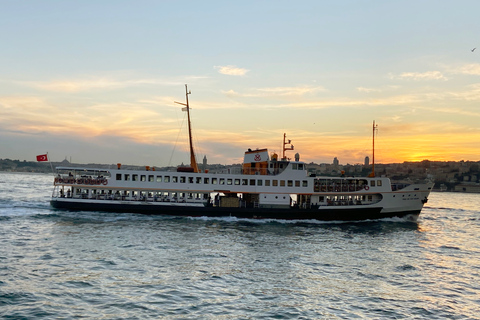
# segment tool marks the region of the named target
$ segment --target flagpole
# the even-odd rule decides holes
[[[52,175],[55,176],[55,172],[54,171],[53,166],[48,155],[48,151],[46,154],[47,154],[47,159],[50,164],[52,172]]]

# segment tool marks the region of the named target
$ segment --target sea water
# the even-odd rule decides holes
[[[475,319],[480,317],[480,194],[432,193],[417,222],[394,219],[349,223],[331,222],[188,218],[95,212],[54,211],[49,205],[53,179],[51,175],[0,173],[0,318],[6,319]]]

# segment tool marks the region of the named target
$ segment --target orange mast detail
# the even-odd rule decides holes
[[[191,164],[190,165],[193,170],[195,173],[199,172],[194,151],[192,140],[191,125],[189,109],[189,104],[188,95],[192,93],[187,89],[187,84],[185,84],[186,92],[186,103],[174,102],[185,106],[187,107],[181,109],[187,112],[188,124],[189,144],[190,148],[190,160]]]
[[[372,145],[372,172],[367,176],[370,177],[375,177],[375,133],[378,127],[375,123],[375,119],[373,122]]]
[[[291,144],[291,140],[286,141],[286,133],[284,133],[283,141],[283,145],[282,150],[283,148],[282,160],[287,160],[286,156],[285,155],[285,151],[290,150],[294,150],[294,146]],[[290,147],[285,147],[288,145],[290,145]]]

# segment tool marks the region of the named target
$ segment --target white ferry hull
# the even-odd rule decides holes
[[[57,209],[120,212],[160,215],[252,218],[257,219],[313,220],[330,221],[350,221],[369,220],[398,217],[407,217],[414,220],[419,216],[433,186],[431,182],[409,185],[392,185],[389,179],[384,177],[320,177],[309,175],[304,164],[298,161],[275,161],[270,171],[263,174],[250,174],[173,172],[142,170],[97,169],[66,167],[58,167],[51,202],[51,206]]]

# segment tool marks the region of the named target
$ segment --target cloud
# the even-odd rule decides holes
[[[322,92],[326,91],[324,87],[318,86],[313,87],[311,86],[301,86],[297,87],[279,87],[263,88],[253,89],[248,92],[244,93],[240,93],[233,90],[226,91],[222,92],[229,97],[248,97],[246,98],[255,97],[266,97],[297,96],[301,96],[309,94],[314,94],[318,92]]]
[[[443,75],[440,71],[428,71],[423,73],[415,72],[404,72],[397,76],[394,75],[390,76],[394,79],[411,79],[416,81],[433,80],[441,80],[446,81],[449,79]]]
[[[21,84],[48,91],[61,92],[78,92],[99,89],[115,89],[143,85],[155,85],[164,84],[163,82],[155,79],[120,80],[105,78],[93,78],[95,79],[73,80],[65,80],[41,82],[21,82]]]
[[[277,95],[284,96],[295,95],[299,95],[312,94],[321,91],[325,91],[325,89],[324,88],[319,86],[315,87],[303,86],[305,87],[281,87],[267,88],[257,89],[260,93],[264,93],[268,95]]]
[[[14,83],[18,85],[30,87],[46,91],[59,92],[82,92],[100,89],[101,90],[112,90],[131,87],[148,86],[152,85],[157,86],[180,86],[189,81],[194,81],[200,79],[204,79],[207,77],[201,76],[185,76],[180,80],[168,80],[153,78],[116,79],[113,77],[91,77],[83,79],[64,80],[44,81],[15,81]]]
[[[451,71],[454,73],[464,74],[471,75],[480,75],[480,64],[469,64],[458,67],[454,70]]]
[[[226,65],[228,66],[216,66],[214,67],[220,74],[238,76],[244,76],[249,70],[243,68],[239,68],[235,66],[231,65]]]
[[[375,88],[369,88],[361,87],[357,87],[357,91],[367,93],[377,92],[381,92],[381,89]]]

